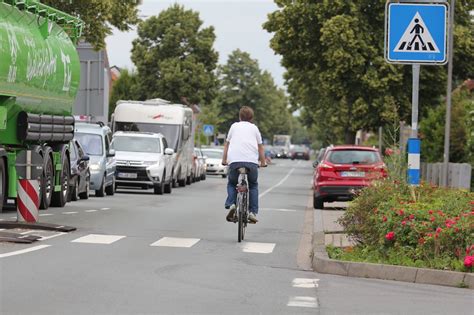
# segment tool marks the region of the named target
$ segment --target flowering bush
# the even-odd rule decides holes
[[[424,267],[464,271],[472,271],[474,263],[474,193],[466,191],[434,187],[428,184],[423,184],[415,188],[410,187],[403,181],[398,181],[391,178],[375,183],[370,187],[361,191],[360,195],[353,201],[339,221],[343,226],[350,237],[358,243],[356,252],[378,256],[376,260],[403,255],[404,259],[397,257],[398,263],[406,265],[415,265]]]

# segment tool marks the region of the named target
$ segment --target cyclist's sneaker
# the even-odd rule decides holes
[[[249,223],[254,224],[258,222],[257,217],[256,219],[256,214],[252,212],[250,212],[248,218]]]
[[[233,203],[229,208],[229,211],[226,217],[226,220],[229,222],[234,222],[234,219],[236,207]]]

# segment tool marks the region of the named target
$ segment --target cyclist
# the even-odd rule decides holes
[[[258,166],[259,160],[262,167],[266,166],[264,151],[261,134],[257,126],[252,123],[254,114],[253,110],[247,106],[243,106],[239,112],[239,122],[233,123],[229,131],[224,145],[224,149],[222,161],[223,166],[229,164],[227,190],[227,198],[225,202],[225,208],[229,210],[226,218],[229,223],[233,221],[236,207],[235,204],[237,196],[236,186],[238,181],[239,174],[238,169],[244,167],[248,169],[249,199],[249,215],[248,219],[250,223],[258,223],[256,216],[258,212]]]

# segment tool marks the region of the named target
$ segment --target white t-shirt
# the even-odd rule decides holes
[[[229,164],[235,162],[249,162],[258,164],[258,145],[262,143],[262,138],[259,130],[257,126],[247,121],[242,121],[231,124],[232,125],[227,136],[227,141],[229,142],[229,146],[227,159]]]

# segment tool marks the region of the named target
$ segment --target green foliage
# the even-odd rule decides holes
[[[91,44],[97,49],[101,49],[105,48],[105,38],[112,33],[112,26],[122,31],[128,31],[132,25],[137,24],[139,20],[137,16],[137,11],[138,1],[134,0],[123,0],[119,1],[111,0],[84,0],[76,1],[54,0],[43,0],[40,2],[70,14],[81,18],[85,23],[83,34],[84,39]]]
[[[415,187],[408,186],[405,180],[399,180],[398,170],[404,167],[395,167],[390,170],[391,177],[382,181],[374,182],[372,186],[363,190],[360,194],[350,205],[339,221],[349,236],[358,244],[350,255],[342,255],[347,259],[354,258],[374,262],[382,262],[401,265],[467,271],[463,264],[463,258],[470,253],[469,249],[474,243],[474,214],[473,210],[474,200],[474,194],[466,191],[440,188],[425,184]]]
[[[474,95],[465,84],[454,91],[452,95],[451,125],[450,138],[450,162],[459,163],[469,163],[474,164],[474,146],[472,138],[473,124],[471,111],[474,111]],[[422,158],[427,162],[443,162],[446,106],[444,102],[437,107],[430,110],[426,118],[420,123],[420,132],[422,139]]]
[[[109,102],[109,116],[114,112],[116,105],[117,101],[122,100],[136,100],[140,99],[138,88],[137,76],[135,72],[130,72],[126,69],[123,69],[118,80],[113,83],[111,96]]]
[[[270,44],[277,54],[282,55],[282,64],[287,70],[285,77],[293,108],[304,108],[304,121],[307,126],[316,125],[322,131],[320,140],[324,143],[342,141],[353,144],[355,133],[358,129],[373,130],[392,121],[394,115],[393,108],[397,108],[396,116],[405,121],[409,121],[412,82],[411,67],[387,64],[384,59],[384,17],[386,1],[376,0],[348,1],[339,0],[329,1],[303,1],[277,0],[278,10],[270,14],[264,28],[274,34]],[[459,80],[474,75],[474,66],[472,60],[474,45],[474,28],[469,13],[474,7],[474,1],[456,1],[456,18],[454,64],[454,79]],[[420,83],[420,107],[422,116],[443,94],[446,76],[444,67],[422,67]]]
[[[216,102],[220,108],[220,115],[223,121],[219,127],[219,131],[226,133],[231,125],[238,120],[238,114],[241,107],[245,105],[253,108],[255,114],[254,121],[259,127],[263,137],[267,139],[272,139],[273,134],[289,134],[291,126],[291,116],[287,106],[287,99],[283,91],[276,86],[270,74],[266,71],[261,71],[257,61],[251,58],[249,54],[236,49],[229,56],[227,63],[219,68],[220,88]]]
[[[161,98],[180,103],[184,97],[192,104],[209,104],[215,97],[217,82],[214,72],[218,61],[218,54],[213,48],[215,36],[213,27],[203,28],[199,13],[186,9],[176,3],[166,10],[140,23],[138,27],[138,38],[133,41],[132,60],[138,69],[138,78],[141,94],[145,99]]]

